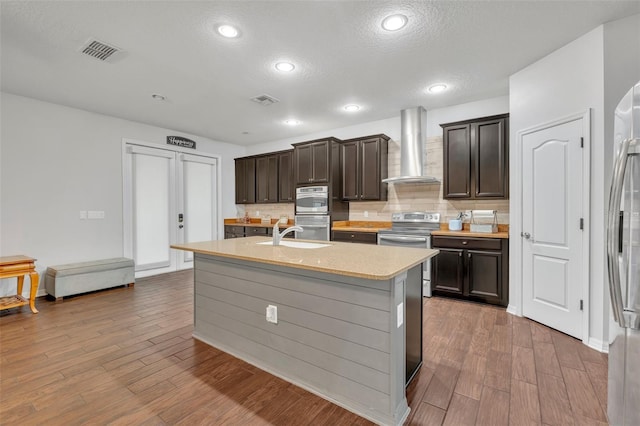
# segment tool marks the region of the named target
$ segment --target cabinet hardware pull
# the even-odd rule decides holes
[[[464,245],[467,245],[468,243],[468,241],[462,241],[463,246]]]

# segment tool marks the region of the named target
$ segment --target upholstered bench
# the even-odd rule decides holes
[[[134,269],[134,260],[126,258],[113,258],[47,267],[45,278],[45,285],[47,293],[56,298],[56,301],[61,301],[63,297],[73,295],[125,285],[133,286],[135,282]]]

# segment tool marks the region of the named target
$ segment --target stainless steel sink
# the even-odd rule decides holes
[[[293,241],[280,241],[280,246],[284,246],[293,248],[312,249],[316,249],[330,246],[330,244],[314,243],[309,242]],[[267,241],[265,242],[256,243],[259,245],[273,245],[273,241]]]

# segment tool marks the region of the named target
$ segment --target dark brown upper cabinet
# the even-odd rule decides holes
[[[443,132],[443,199],[507,199],[509,194],[508,179],[508,169],[509,165],[508,154],[509,115],[505,114],[452,123],[442,124]]]
[[[349,201],[383,201],[387,199],[387,185],[381,182],[387,177],[388,169],[388,142],[389,138],[385,135],[373,135],[344,141],[340,144],[341,184],[342,200]]]
[[[295,187],[293,179],[293,150],[288,150],[277,154],[278,158],[278,202],[293,202],[294,198]]]
[[[248,204],[255,203],[256,199],[256,161],[255,157],[249,157],[245,158],[239,158],[235,159],[235,185],[236,204]]]
[[[236,204],[269,203],[289,203],[294,201],[295,186],[293,180],[293,150],[287,150],[235,159],[236,193]]]
[[[256,203],[278,203],[278,156],[274,154],[256,157]]]
[[[331,156],[333,144],[339,142],[334,137],[294,144],[294,174],[296,184],[301,185],[324,183],[329,183],[331,176]]]

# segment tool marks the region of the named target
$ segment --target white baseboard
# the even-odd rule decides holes
[[[596,339],[592,337],[591,336],[588,340],[587,346],[600,352],[604,353],[608,353],[608,349],[609,347],[608,342],[605,342],[599,339]]]
[[[506,312],[510,314],[518,316],[517,315],[517,309],[515,305],[509,304],[507,307]]]

